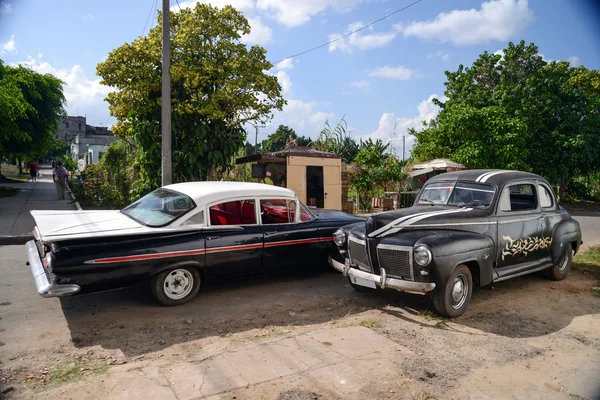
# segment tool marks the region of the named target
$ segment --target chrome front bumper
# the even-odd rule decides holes
[[[401,291],[420,293],[426,293],[435,289],[436,285],[435,283],[430,283],[414,282],[391,278],[386,277],[385,270],[382,269],[382,275],[378,275],[366,272],[350,267],[349,261],[347,258],[345,264],[329,257],[329,264],[335,269],[343,273],[344,276],[350,276],[374,282],[378,286],[382,288],[390,288]]]
[[[50,281],[41,261],[35,241],[31,240],[26,243],[26,245],[28,256],[28,264],[30,267],[39,294],[43,297],[57,297],[71,295],[80,291],[80,286],[73,284],[57,284],[50,282]]]

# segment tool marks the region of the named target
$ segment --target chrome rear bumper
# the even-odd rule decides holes
[[[28,262],[39,294],[43,297],[57,297],[71,295],[80,291],[80,286],[73,284],[58,284],[50,282],[50,281],[41,261],[35,241],[31,240],[26,243],[26,245],[28,256]]]
[[[330,257],[329,258],[329,264],[335,269],[343,273],[344,276],[350,276],[374,282],[378,286],[382,288],[391,288],[399,291],[403,291],[421,293],[426,293],[435,289],[436,285],[435,283],[412,282],[393,278],[389,278],[385,276],[385,270],[382,270],[382,275],[378,275],[369,273],[350,267],[349,263],[344,264]]]

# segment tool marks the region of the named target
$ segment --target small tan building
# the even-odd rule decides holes
[[[340,157],[332,153],[319,151],[303,146],[295,146],[278,152],[257,154],[237,159],[236,164],[252,163],[252,176],[260,182],[271,183],[289,188],[295,192],[299,199],[307,205],[322,208],[341,210],[343,202],[347,200],[347,185],[343,194],[342,188],[342,161]]]

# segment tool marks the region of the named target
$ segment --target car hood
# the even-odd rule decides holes
[[[355,216],[338,210],[318,209],[312,209],[311,207],[310,211],[318,217],[319,219],[336,220],[348,221],[348,223],[351,223],[360,221],[364,221],[364,218]]]
[[[438,206],[416,206],[408,208],[373,215],[367,220],[366,227],[366,232],[369,237],[382,236],[411,228],[421,228],[445,226],[455,226],[459,223],[462,225],[470,223],[486,223],[488,220],[488,210],[464,207]]]
[[[111,235],[117,233],[142,231],[148,228],[131,219],[117,210],[91,210],[67,211],[45,210],[34,210],[30,212],[36,223],[39,234],[43,240],[49,240],[65,238],[71,238],[75,236],[104,235]]]

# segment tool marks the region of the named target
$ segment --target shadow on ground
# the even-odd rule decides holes
[[[106,349],[119,349],[127,356],[136,356],[161,350],[172,345],[213,336],[222,336],[270,326],[303,325],[323,323],[348,315],[375,309],[411,324],[418,324],[427,329],[457,330],[442,319],[434,325],[427,318],[437,319],[430,297],[396,292],[392,290],[359,293],[350,288],[345,278],[334,272],[313,273],[280,273],[276,275],[234,279],[230,281],[211,283],[190,303],[176,307],[158,306],[145,286],[139,286],[117,291],[61,298],[61,305],[70,330],[73,343],[79,348],[98,345]],[[474,290],[470,306],[465,315],[452,320],[452,323],[507,337],[535,337],[558,331],[570,324],[574,317],[600,312],[600,299],[589,295],[590,278],[575,272],[566,281],[551,282],[537,275],[525,276]]]

